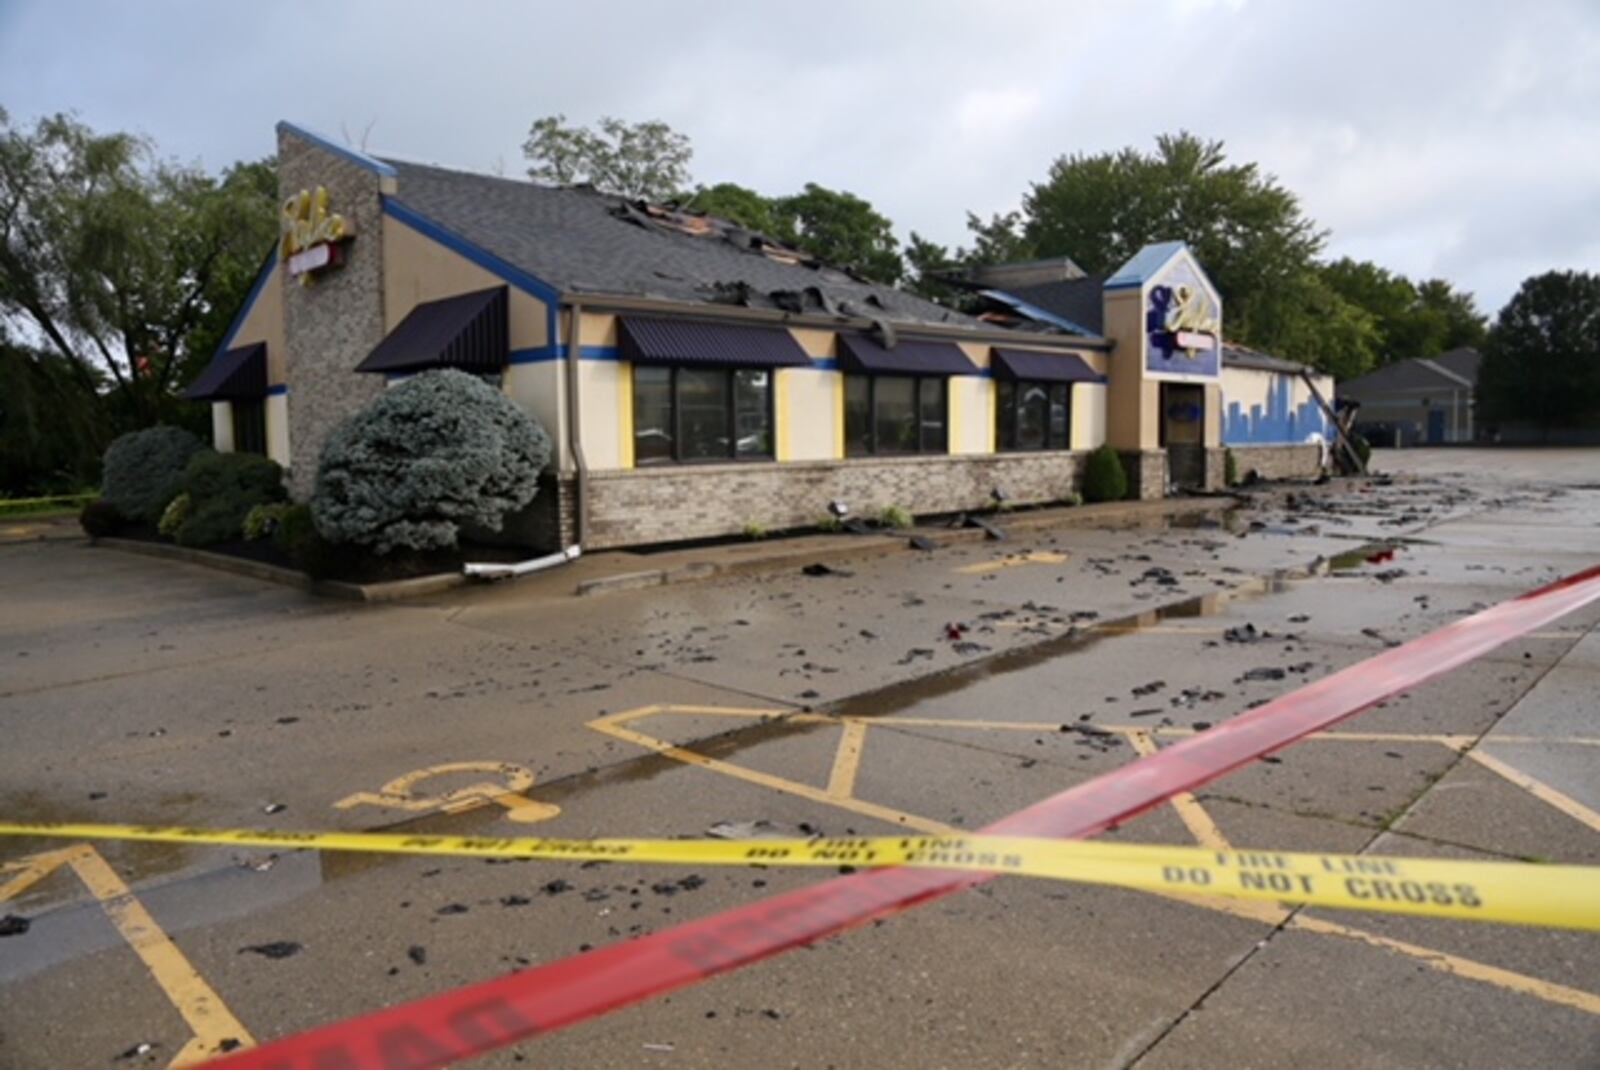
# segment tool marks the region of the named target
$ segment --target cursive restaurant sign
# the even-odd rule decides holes
[[[325,187],[319,186],[313,191],[303,190],[284,201],[280,222],[280,257],[286,264],[289,275],[300,279],[303,285],[308,285],[318,273],[343,263],[345,246],[354,236],[354,229],[344,216],[328,211],[329,195]]]

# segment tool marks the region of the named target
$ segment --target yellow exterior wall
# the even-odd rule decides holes
[[[1108,389],[1103,384],[1076,383],[1072,385],[1071,402],[1070,448],[1074,450],[1092,450],[1106,442],[1107,404]]]
[[[778,460],[808,461],[829,460],[842,457],[843,425],[842,416],[843,376],[835,371],[793,368],[777,371],[777,438],[779,445]]]
[[[220,452],[232,452],[234,448],[231,403],[226,401],[212,401],[211,406],[213,437],[213,447]]]
[[[290,432],[288,420],[288,398],[284,393],[270,395],[266,398],[265,417],[268,457],[287,469],[290,462]]]
[[[502,279],[392,217],[384,217],[384,295],[385,331],[392,331],[418,304],[506,284]],[[512,285],[509,289],[509,346],[514,351],[540,347],[549,343],[545,303]]]
[[[267,377],[269,386],[280,385],[286,381],[286,350],[283,295],[284,275],[281,262],[275,260],[266,281],[239,327],[230,346],[234,348],[260,343],[267,344]]]

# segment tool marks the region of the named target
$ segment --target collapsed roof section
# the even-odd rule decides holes
[[[735,306],[895,324],[982,328],[980,320],[829,264],[767,236],[713,216],[604,194],[585,186],[557,187],[391,160],[399,185],[392,199],[567,294],[647,298],[678,303]]]

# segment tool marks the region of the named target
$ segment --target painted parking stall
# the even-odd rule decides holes
[[[992,879],[992,874],[936,869],[897,868],[862,872],[771,898],[645,937],[323,1027],[232,1056],[219,1063],[231,1068],[436,1067],[586,1020]],[[1106,775],[1033,805],[985,829],[985,834],[1070,839],[1089,837],[1394,695],[1449,671],[1600,599],[1600,567],[1593,567],[1403,644]]]

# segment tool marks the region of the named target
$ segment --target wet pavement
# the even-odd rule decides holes
[[[205,569],[58,541],[0,545],[0,814],[10,818],[598,836],[698,836],[729,821],[825,835],[974,828],[1377,652],[1600,560],[1600,494],[1583,451],[1416,451],[1378,457],[1386,478],[1248,491],[1240,509],[1115,526],[1017,530],[1006,540],[829,561],[822,576],[784,569],[576,600],[533,584],[467,589],[404,605],[349,606]],[[1138,893],[1009,879],[479,1061],[484,1066],[1117,1066],[1590,1066],[1600,1064],[1600,937],[1420,919],[1180,902]],[[601,946],[820,879],[802,872],[570,866],[133,845],[1,841],[0,914],[28,919],[27,931],[0,938],[0,1066],[168,1065]],[[1116,830],[1127,841],[1600,863],[1600,610],[1589,609]],[[122,908],[128,890],[166,943],[137,950]]]

